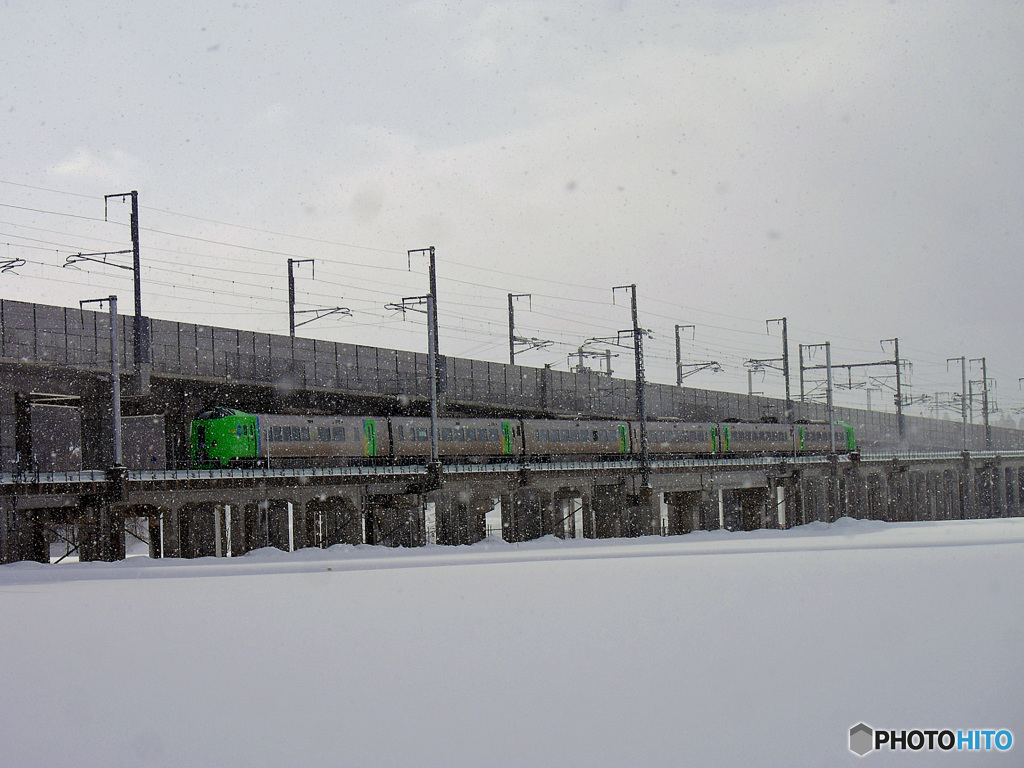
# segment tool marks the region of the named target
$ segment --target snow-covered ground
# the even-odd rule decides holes
[[[847,750],[848,728],[861,721],[880,728],[1008,729],[1024,740],[1024,519],[941,523],[887,524],[846,520],[783,532],[719,533],[621,541],[557,541],[395,551],[349,546],[286,553],[264,550],[237,559],[42,565],[24,563],[0,567],[0,680],[0,765],[9,766],[769,766],[1022,764],[1024,741],[1007,752],[959,753],[875,752],[859,759]]]

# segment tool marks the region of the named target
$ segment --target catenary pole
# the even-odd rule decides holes
[[[105,298],[80,301],[80,308],[90,303],[109,303],[110,328],[111,366],[112,394],[112,422],[114,465],[118,467],[123,466],[123,453],[120,378],[120,351],[119,336],[117,332],[117,298],[115,294]]]

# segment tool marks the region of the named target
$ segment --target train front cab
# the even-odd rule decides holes
[[[233,409],[218,407],[201,412],[191,423],[190,436],[190,456],[193,466],[202,468],[225,467],[240,460],[251,459],[257,455],[258,435],[257,418],[251,414]]]

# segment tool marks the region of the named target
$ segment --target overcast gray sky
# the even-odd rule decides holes
[[[1024,3],[980,0],[901,2],[535,2],[64,3],[5,0],[0,38],[0,258],[24,258],[28,264],[0,276],[0,297],[69,305],[115,291],[131,312],[130,273],[92,263],[78,272],[60,267],[69,253],[128,248],[128,206],[113,200],[105,224],[102,196],[137,189],[140,195],[145,313],[155,317],[287,333],[287,258],[316,258],[297,270],[299,309],[347,305],[353,317],[318,321],[300,328],[301,335],[408,349],[425,348],[422,319],[386,312],[384,303],[427,292],[424,258],[408,266],[407,249],[437,248],[442,353],[507,361],[507,292],[533,294],[515,305],[519,334],[558,342],[520,355],[517,362],[567,369],[567,356],[583,342],[630,326],[627,296],[611,301],[613,285],[636,283],[653,380],[674,382],[674,324],[696,325],[682,340],[687,362],[719,361],[724,372],[687,378],[692,385],[746,392],[745,359],[779,356],[781,339],[766,332],[765,319],[788,316],[795,369],[797,345],[832,341],[834,363],[861,363],[892,356],[878,341],[899,336],[915,396],[960,390],[960,368],[945,369],[947,356],[986,357],[1004,411],[1024,404],[1017,380],[1024,372],[1020,333],[1024,208]],[[780,375],[754,376],[754,390],[781,395]],[[624,348],[614,362],[617,376],[632,373],[632,355]],[[840,403],[864,406],[868,394],[861,388],[837,396]]]

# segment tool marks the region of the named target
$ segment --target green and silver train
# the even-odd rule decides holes
[[[341,466],[349,464],[394,461],[418,462],[430,457],[430,419],[422,417],[348,416],[317,416],[249,413],[227,407],[215,407],[198,414],[191,424],[191,458],[194,467],[207,468],[238,466]],[[439,457],[443,461],[497,461],[513,458],[549,460],[627,456],[640,452],[639,422],[622,420],[447,418],[437,419]],[[819,454],[830,452],[833,442],[837,453],[857,450],[853,429],[845,423],[829,424],[804,424],[648,421],[649,452],[654,456],[719,456]]]

